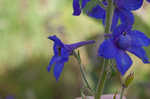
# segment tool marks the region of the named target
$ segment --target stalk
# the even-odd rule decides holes
[[[101,99],[101,96],[103,93],[104,88],[105,84],[108,74],[108,73],[106,69],[109,64],[109,62],[110,60],[103,59],[104,62],[103,65],[101,73],[97,86],[96,92],[94,97],[96,98],[94,99]],[[114,8],[113,4],[113,0],[107,0],[108,2],[108,4],[106,8],[106,13],[105,28],[105,34],[110,33],[111,29],[112,19]],[[104,38],[107,39],[107,37]]]
[[[126,87],[122,87],[121,94],[120,95],[120,99],[124,98],[123,97],[124,92],[125,88]]]

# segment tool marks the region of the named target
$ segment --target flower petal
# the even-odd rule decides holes
[[[64,48],[62,48],[61,51],[61,57],[62,57],[64,61],[68,61],[69,54],[70,52],[68,51],[71,51]]]
[[[117,7],[122,8],[124,8],[128,10],[136,10],[142,6],[143,2],[143,0],[116,0],[115,2],[117,6]]]
[[[140,47],[131,47],[127,49],[127,50],[135,55],[140,58],[143,62],[144,63],[150,63],[148,58],[144,49]]]
[[[79,0],[73,0],[73,11],[74,9],[73,14],[75,16],[79,16],[81,13],[80,5]]]
[[[125,9],[119,9],[119,16],[122,24],[124,24],[128,26],[129,25],[133,25],[134,23],[134,15],[129,11]]]
[[[58,57],[55,56],[54,55],[51,59],[49,64],[47,68],[48,72],[50,72],[52,65],[54,65],[57,59],[56,58]]]
[[[92,9],[92,10],[87,13],[88,15],[88,16],[98,19],[104,19],[105,17],[105,10],[98,5],[96,6]]]
[[[58,62],[57,64],[56,62],[53,72],[56,79],[57,82],[60,76],[64,66],[64,62]]]
[[[61,60],[57,61],[54,67],[54,68],[53,72],[56,79],[57,80],[58,80],[60,76],[64,66],[64,63],[68,61],[69,60],[69,56],[67,56],[67,53],[65,56],[61,57]]]
[[[111,30],[113,30],[117,27],[119,19],[120,19],[122,25],[123,24],[125,25],[123,26],[127,28],[130,27],[134,24],[134,18],[133,14],[129,11],[125,9],[120,9],[116,8],[114,12],[113,18],[112,21]]]
[[[83,9],[90,0],[82,0],[82,6],[81,6]]]
[[[118,52],[115,56],[116,64],[117,64],[117,68],[121,74],[122,75],[124,75],[131,66],[132,65],[132,61],[130,57],[122,50],[118,50]]]
[[[108,59],[114,58],[114,57],[117,53],[117,49],[114,44],[112,40],[111,39],[108,39],[104,40],[104,41],[100,46],[98,50],[98,55]]]
[[[112,20],[111,30],[115,29],[117,27],[119,18],[119,13],[117,9],[116,10],[115,8],[114,13]]]
[[[149,46],[150,44],[150,38],[149,38],[143,33],[139,31],[135,30],[131,31],[130,31],[127,33],[131,36],[132,42],[132,46],[139,46],[140,47],[145,46]]]
[[[55,35],[51,36],[50,36],[47,38],[51,40],[55,42],[54,43],[58,46],[63,47],[64,45],[60,39]]]

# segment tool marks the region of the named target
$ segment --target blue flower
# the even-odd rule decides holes
[[[143,0],[114,0],[114,7],[115,5],[114,15],[112,20],[112,24],[111,28],[112,30],[118,25],[119,21],[119,18],[122,24],[130,25],[128,24],[132,25],[134,22],[134,17],[131,11],[139,9],[142,5],[143,4]],[[91,9],[93,10],[87,11],[86,10],[87,15],[94,18],[98,19],[102,19],[103,23],[104,24],[105,24],[105,20],[106,16],[105,18],[106,14],[105,16],[106,12],[105,9],[101,7],[101,6],[97,4],[96,6]],[[81,14],[81,11],[86,5],[90,0],[82,0],[82,4],[81,6],[79,0],[73,0],[73,8],[74,10],[73,15],[77,16]],[[106,6],[107,6],[107,2],[105,1],[101,2]],[[91,4],[92,6],[92,3]]]
[[[127,51],[135,55],[140,58],[143,62],[144,63],[150,63],[145,51],[143,48],[145,46],[149,46],[150,44],[150,39],[143,33],[137,30],[131,30],[132,27],[131,26],[126,27],[126,26],[122,24],[117,27],[116,27],[111,35],[109,35],[109,38],[105,40],[104,41],[100,46],[98,52],[99,56],[101,56],[107,59],[115,59],[117,66],[117,68],[122,75],[124,75],[128,69],[129,69],[132,64],[132,60],[131,59],[126,52]]]
[[[63,69],[64,65],[64,63],[65,63],[69,60],[69,56],[72,55],[74,50],[80,47],[88,44],[92,44],[96,42],[92,40],[88,41],[84,41],[72,44],[64,44],[58,37],[54,35],[55,36],[49,36],[48,39],[52,40],[54,43],[53,49],[54,53],[54,55],[51,59],[49,64],[47,68],[48,72],[51,70],[52,65],[54,65],[54,67],[53,72],[56,79],[57,80],[58,80]]]
[[[105,13],[106,15],[105,8],[104,10],[101,6],[97,5],[90,11],[87,11],[87,15],[94,18],[98,19],[102,19],[103,23],[104,25],[105,23],[105,15],[106,17]]]
[[[134,24],[134,17],[131,11],[139,9],[142,5],[143,4],[143,0],[114,0],[114,2],[115,8],[113,17],[112,22],[111,29],[113,30],[118,24],[120,18],[121,24],[131,25]],[[105,17],[106,19],[105,15],[106,17],[105,12],[106,14],[105,10],[106,9],[104,9],[98,5],[96,6],[90,11],[88,11],[88,15],[92,17],[97,19],[101,19],[103,20],[103,24],[105,24]],[[107,3],[104,4],[107,6]]]

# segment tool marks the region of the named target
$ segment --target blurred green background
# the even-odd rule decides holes
[[[69,63],[66,63],[62,74],[58,82],[54,79],[52,71],[49,74],[46,69],[53,53],[52,48],[53,42],[47,39],[48,36],[54,34],[58,36],[66,43],[73,43],[79,41],[91,39],[95,39],[97,42],[97,44],[90,46],[80,48],[81,57],[86,69],[89,73],[88,78],[92,86],[96,82],[97,74],[99,66],[99,62],[97,59],[97,49],[99,45],[103,39],[102,35],[104,29],[100,21],[96,22],[96,21],[84,15],[83,14],[79,17],[72,16],[72,0],[8,0],[0,0],[0,95],[2,99],[9,95],[14,96],[15,99],[73,99],[80,96],[80,89],[82,85],[80,75],[79,66],[74,58],[75,57],[70,57]],[[126,90],[125,94],[128,99],[150,99],[150,65],[146,65],[141,62],[138,58],[131,54],[134,63],[132,67],[127,74],[134,70],[135,74],[135,78],[131,86]],[[143,7],[134,13],[136,15],[134,28],[135,28],[145,33],[150,37],[150,6],[146,2]],[[119,91],[121,86],[119,77],[114,73],[108,83],[105,89],[105,93],[114,93],[117,91]],[[149,56],[150,56],[150,48],[145,48]],[[91,79],[92,76],[95,79]]]

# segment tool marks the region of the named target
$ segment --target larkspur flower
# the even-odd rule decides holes
[[[131,26],[127,28],[126,27],[126,26],[122,24],[117,27],[116,27],[111,35],[109,35],[109,38],[105,40],[104,41],[100,46],[98,52],[99,56],[103,57],[107,59],[115,59],[117,67],[117,68],[122,75],[124,75],[129,68],[130,68],[132,64],[132,60],[131,59],[126,52],[127,51],[135,55],[140,58],[143,62],[144,63],[150,63],[145,51],[143,48],[145,46],[149,46],[150,44],[150,39],[143,33],[137,30],[131,30],[132,27]]]
[[[121,23],[124,24],[128,25],[128,24],[132,25],[134,22],[134,17],[131,11],[136,10],[142,6],[143,0],[114,0],[114,4],[115,8],[111,28],[112,28],[112,30],[118,25],[119,21],[120,18]],[[98,19],[102,19],[103,23],[104,24],[105,24],[105,20],[106,16],[105,18],[106,14],[105,16],[106,12],[105,9],[101,7],[101,6],[97,4],[96,6],[91,9],[93,10],[87,11],[86,11],[88,16]],[[90,0],[82,0],[82,6],[84,3],[84,6],[80,7],[80,5],[79,0],[74,0],[73,3],[74,12],[73,15],[80,15],[81,11],[86,5]],[[106,6],[107,6],[107,2],[104,0],[102,3]]]
[[[114,13],[112,21],[111,29],[113,30],[118,24],[120,18],[121,24],[131,25],[134,24],[134,17],[131,11],[139,9],[142,5],[143,4],[143,0],[114,0],[115,10],[114,8]],[[103,20],[103,23],[105,23],[105,13],[106,13],[104,9],[98,5],[92,9],[88,14],[90,16],[94,18],[101,19]],[[106,6],[106,3],[105,4]],[[97,17],[98,16],[100,17]]]
[[[53,41],[54,41],[53,52],[54,50],[54,55],[51,59],[49,64],[47,68],[48,72],[51,70],[52,65],[54,65],[54,67],[53,72],[56,79],[57,80],[58,80],[63,69],[64,65],[64,63],[65,63],[69,60],[69,56],[72,55],[74,50],[85,45],[92,44],[96,42],[92,40],[86,41],[84,41],[72,44],[64,44],[58,37],[54,35],[55,36],[49,36],[48,39],[49,39]]]

